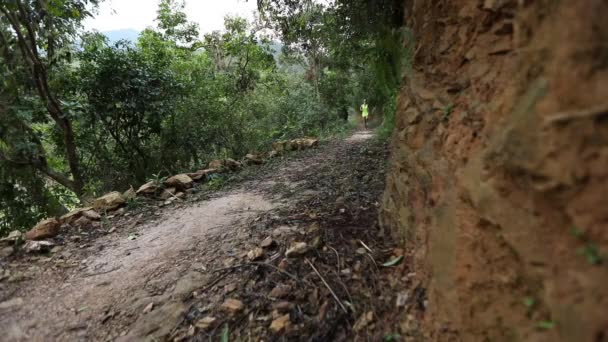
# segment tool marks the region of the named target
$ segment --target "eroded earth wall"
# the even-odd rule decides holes
[[[413,254],[410,261],[416,284],[426,289],[427,301],[423,324],[426,339],[476,341],[608,341],[608,117],[608,1],[596,0],[559,1],[457,0],[407,0],[406,21],[413,32],[414,70],[408,75],[399,100],[396,129],[392,141],[392,161],[381,216],[382,224],[396,234]]]

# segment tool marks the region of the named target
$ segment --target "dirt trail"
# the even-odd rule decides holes
[[[0,284],[0,331],[4,332],[3,340],[14,341],[87,340],[136,340],[146,337],[165,336],[178,327],[188,309],[184,303],[196,291],[212,280],[211,265],[232,265],[248,250],[242,246],[251,243],[252,226],[269,218],[278,220],[277,212],[290,212],[298,202],[314,199],[321,192],[310,189],[292,175],[308,171],[315,173],[322,169],[335,169],[344,149],[357,148],[373,135],[368,132],[359,132],[347,139],[324,146],[315,151],[303,152],[301,158],[284,162],[271,172],[255,176],[232,189],[214,194],[214,198],[172,208],[154,209],[152,218],[142,217],[120,227],[112,234],[103,235],[84,241],[77,238],[67,239],[62,250],[50,256],[28,260],[18,259],[9,264],[0,264],[3,269],[23,272],[8,284]]]
[[[242,221],[261,211],[273,209],[272,203],[260,195],[244,191],[236,191],[191,207],[168,212],[158,220],[141,226],[135,241],[121,236],[108,236],[95,241],[93,247],[100,251],[79,262],[85,267],[59,281],[42,278],[26,283],[18,294],[25,302],[17,311],[7,312],[2,315],[2,331],[10,331],[9,339],[48,340],[49,336],[59,340],[76,336],[87,337],[87,328],[91,321],[98,320],[109,307],[116,312],[138,306],[139,302],[163,301],[168,298],[188,295],[189,287],[185,282],[196,283],[204,278],[197,273],[182,273],[189,269],[194,270],[202,265],[191,259],[192,265],[183,259],[182,253],[205,247],[205,237],[215,230],[230,229],[231,225]],[[184,276],[186,281],[179,282]]]

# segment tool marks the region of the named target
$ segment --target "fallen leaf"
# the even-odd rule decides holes
[[[292,287],[288,285],[282,284],[278,284],[269,294],[269,296],[273,298],[284,298],[288,296],[292,291]]]
[[[291,246],[285,253],[286,257],[291,257],[300,256],[306,254],[307,251],[308,253],[308,244],[304,242],[296,242],[291,245]]]
[[[154,307],[154,303],[151,303],[145,307],[143,311],[144,314],[146,314],[152,311]]]
[[[221,308],[225,311],[232,315],[236,315],[244,309],[244,304],[240,301],[236,299],[228,299],[222,304]]]
[[[403,260],[404,258],[403,256],[399,256],[383,264],[382,266],[387,267],[391,267],[399,265]]]
[[[205,317],[196,322],[195,326],[198,328],[202,329],[206,329],[210,327],[216,322],[216,318],[211,316],[206,316],[208,317]]]
[[[369,312],[364,314],[358,319],[353,328],[356,331],[360,331],[363,329],[372,322],[374,317],[373,312]]]
[[[291,325],[290,317],[291,316],[288,314],[281,316],[271,322],[270,328],[273,332],[278,333],[285,330],[286,329]]]

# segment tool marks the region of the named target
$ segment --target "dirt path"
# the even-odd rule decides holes
[[[176,338],[185,339],[216,334],[219,330],[202,333],[192,326],[192,321],[200,318],[205,311],[216,311],[231,292],[239,299],[250,295],[236,284],[244,277],[252,279],[246,254],[268,235],[274,237],[275,250],[267,250],[266,261],[269,265],[278,264],[289,244],[311,218],[319,222],[357,220],[364,224],[374,224],[375,211],[367,207],[353,208],[349,205],[369,205],[378,194],[364,194],[353,188],[336,191],[334,185],[349,178],[347,172],[339,172],[343,159],[367,146],[372,136],[369,132],[360,132],[344,140],[331,142],[313,151],[301,152],[293,158],[268,166],[257,173],[242,176],[242,180],[230,189],[217,192],[209,199],[181,204],[176,207],[154,208],[138,215],[129,213],[122,217],[111,220],[103,226],[113,233],[102,235],[84,232],[65,237],[63,248],[49,256],[16,260],[0,265],[9,278],[0,283],[0,331],[5,332],[2,340],[14,341],[85,340],[131,340]],[[272,276],[258,276],[254,284],[268,282],[269,293],[276,284]],[[251,324],[239,320],[234,326],[251,331]],[[349,194],[356,194],[356,200],[339,208]],[[217,269],[232,271],[218,276]],[[311,179],[311,175],[321,175],[319,179]],[[255,305],[244,300],[249,307]]]

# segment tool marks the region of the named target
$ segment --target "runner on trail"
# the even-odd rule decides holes
[[[367,128],[367,122],[369,114],[369,110],[368,105],[366,102],[366,99],[364,99],[363,103],[361,106],[361,110],[364,121],[364,126],[366,130]]]

